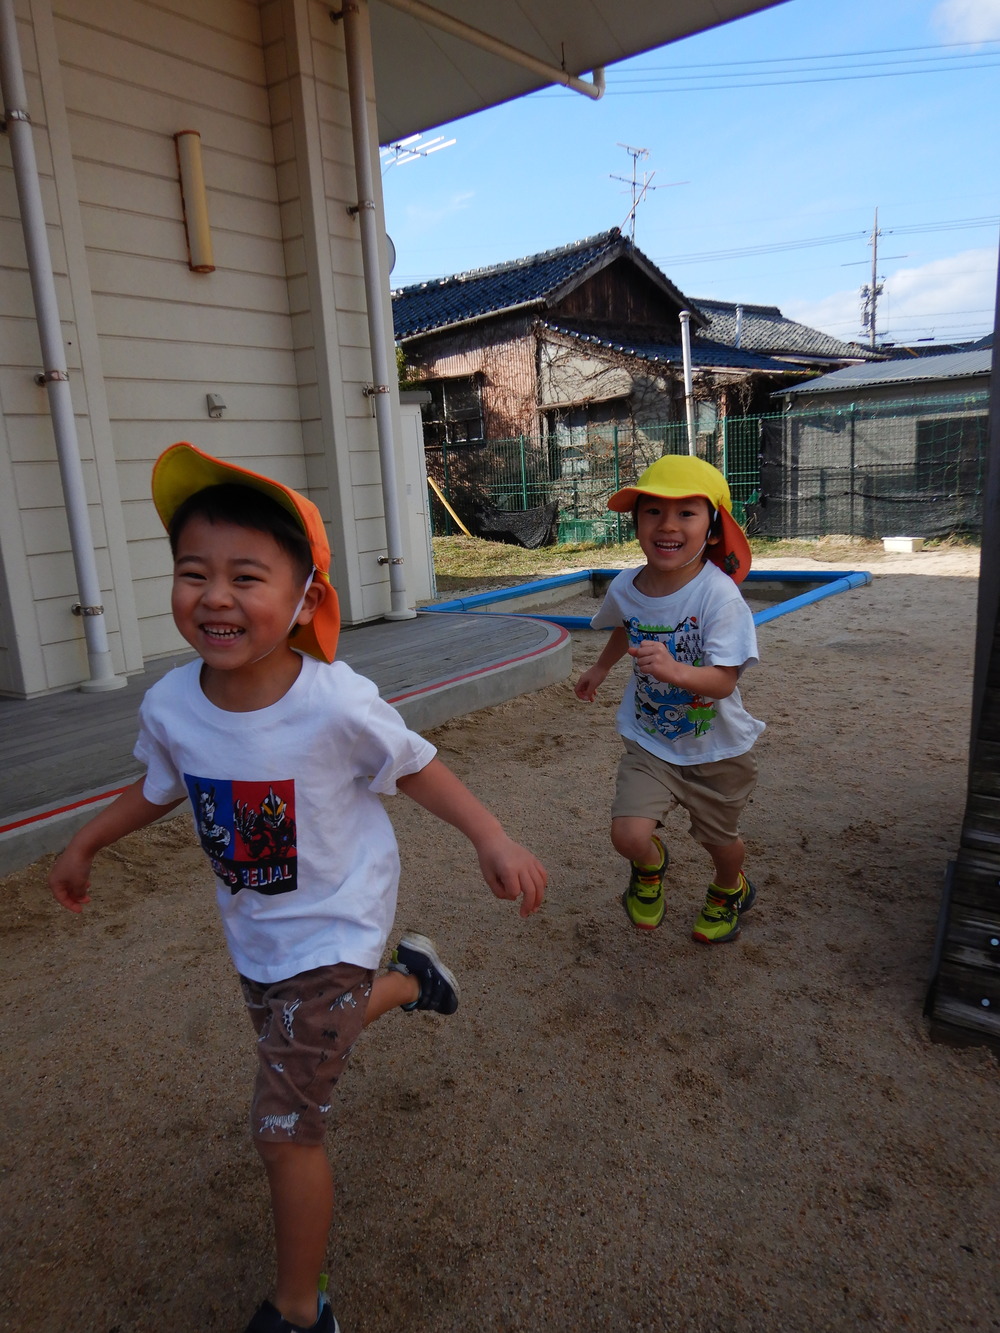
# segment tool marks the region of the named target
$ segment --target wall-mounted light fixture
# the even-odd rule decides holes
[[[215,269],[202,162],[200,132],[193,130],[182,130],[174,135],[179,169],[184,217],[189,253],[189,266],[193,272],[208,273]]]

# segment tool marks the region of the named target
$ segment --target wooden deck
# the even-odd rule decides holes
[[[0,874],[61,845],[92,812],[143,771],[132,755],[138,707],[146,690],[174,666],[191,658],[190,654],[152,662],[122,690],[87,695],[74,690],[29,701],[0,699]],[[450,719],[566,678],[572,665],[568,632],[548,622],[514,616],[427,613],[408,621],[382,622],[343,631],[338,656],[378,685],[381,695],[395,705],[414,729],[424,730]]]

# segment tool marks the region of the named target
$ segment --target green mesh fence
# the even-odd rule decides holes
[[[988,395],[984,393],[860,404],[770,415],[719,419],[714,429],[697,435],[697,452],[724,472],[730,485],[734,514],[753,536],[817,537],[836,533],[869,537],[900,535],[932,537],[980,531],[986,451]],[[651,425],[601,424],[550,435],[426,447],[427,469],[464,523],[483,507],[502,511],[528,511],[555,502],[559,510],[558,541],[612,544],[631,538],[631,520],[607,511],[607,499],[662,455],[688,453],[686,423],[675,422]],[[458,528],[436,496],[431,502],[434,535],[454,534]]]

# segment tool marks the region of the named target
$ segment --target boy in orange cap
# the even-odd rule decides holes
[[[147,774],[78,832],[51,868],[50,887],[58,902],[77,913],[87,904],[91,865],[97,851],[191,799],[197,835],[215,874],[217,903],[257,1040],[258,1066],[251,1113],[253,1139],[267,1171],[278,1252],[276,1294],[257,1309],[245,1333],[337,1333],[337,1321],[318,1289],[332,1215],[333,1185],[323,1140],[335,1084],[363,1027],[394,1007],[454,1013],[458,1002],[458,985],[425,936],[404,934],[384,975],[375,976],[393,920],[399,869],[398,849],[379,795],[402,791],[464,833],[474,845],[485,880],[497,898],[521,900],[521,916],[534,912],[544,897],[546,872],[435,756],[434,746],[412,731],[369,681],[334,659],[339,626],[336,595],[329,581],[330,552],[320,515],[311,501],[277,482],[178,443],[164,452],[153,470],[153,497],[174,554],[172,612],[179,630],[200,658],[165,675],[143,698],[137,754]]]
[[[627,653],[633,658],[633,673],[616,719],[624,745],[612,810],[611,839],[617,851],[631,862],[631,878],[622,900],[630,920],[638,929],[657,929],[664,916],[663,883],[670,857],[657,832],[667,811],[679,804],[689,813],[691,832],[711,856],[715,874],[692,932],[693,940],[710,945],[733,940],[740,931],[740,917],[754,905],[755,889],[744,873],[744,848],[737,821],[755,785],[757,768],[751,748],[764,726],[744,709],[736,684],[744,669],[758,661],[754,620],[737,586],[749,570],[751,557],[746,537],[732,515],[728,484],[720,471],[695,456],[664,456],[608,502],[612,511],[633,513],[638,539],[647,563],[640,569],[625,569],[612,581],[592,626],[613,630],[597,662],[581,674],[574,691],[581,700],[591,701],[613,665]]]

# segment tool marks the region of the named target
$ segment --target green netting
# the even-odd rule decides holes
[[[816,537],[835,533],[873,537],[904,535],[931,537],[980,532],[987,431],[988,395],[984,393],[857,404],[762,416],[718,419],[713,429],[697,434],[697,453],[722,470],[729,481],[735,517],[753,534],[777,537]],[[611,544],[631,537],[631,521],[608,513],[607,499],[663,454],[688,452],[687,429],[683,421],[649,425],[602,423],[555,434],[426,447],[427,469],[467,526],[483,505],[501,511],[535,510],[552,503],[558,504],[558,541]],[[444,505],[432,500],[432,523],[435,536],[458,531]]]

